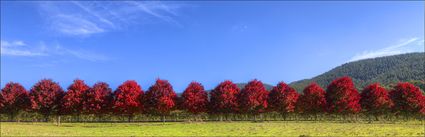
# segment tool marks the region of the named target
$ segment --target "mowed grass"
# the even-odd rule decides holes
[[[420,121],[412,122],[402,122],[393,124],[365,123],[349,123],[327,122],[297,122],[293,121],[289,122],[280,121],[278,122],[261,122],[257,123],[251,122],[212,122],[190,123],[185,122],[149,123],[64,123],[60,126],[57,126],[52,123],[23,123],[1,122],[1,136],[298,136],[302,135],[311,136],[425,136],[424,131],[424,127]]]

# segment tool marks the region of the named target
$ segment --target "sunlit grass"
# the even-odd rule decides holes
[[[64,123],[60,126],[57,126],[52,123],[13,123],[5,122],[1,123],[1,136],[298,136],[302,135],[311,136],[424,136],[424,127],[420,121],[408,122],[401,122],[392,124],[376,123],[350,123],[328,122],[298,122],[292,121],[290,122],[280,121],[278,122],[261,122],[257,123],[251,122],[212,122],[190,123],[183,122],[151,123]]]

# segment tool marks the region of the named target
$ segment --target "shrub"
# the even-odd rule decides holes
[[[405,115],[410,114],[418,114],[423,113],[425,105],[424,96],[421,92],[420,89],[412,84],[405,82],[400,82],[402,83],[398,83],[390,93],[390,96],[394,103],[394,110],[398,113],[404,113]]]
[[[297,103],[297,110],[302,113],[307,114],[317,114],[326,112],[326,100],[325,95],[326,93],[324,89],[320,87],[317,83],[311,83],[311,84],[304,88],[303,93],[299,98],[298,102]]]
[[[1,106],[0,112],[3,113],[9,114],[10,118],[13,119],[21,112],[28,109],[31,105],[29,94],[21,84],[12,82],[8,82],[3,89],[1,89],[0,97],[2,108]]]
[[[349,77],[344,77],[333,80],[327,89],[326,96],[326,98],[328,107],[328,111],[331,113],[342,114],[351,114],[360,112],[361,108],[360,103],[359,105],[360,97],[360,96],[354,85],[351,78]]]
[[[281,82],[276,85],[278,86],[273,87],[269,95],[268,101],[270,108],[271,111],[276,111],[280,113],[285,115],[289,113],[291,113],[295,111],[296,103],[299,97],[299,95],[295,90],[295,89],[289,86],[283,82]]]
[[[360,95],[361,95],[360,103],[363,109],[365,109],[366,113],[371,114],[376,116],[385,114],[386,113],[390,111],[394,104],[393,103],[389,96],[389,94],[386,90],[385,88],[381,87],[379,83],[374,83],[364,88]]]
[[[85,84],[83,80],[75,79],[73,82],[68,88],[62,101],[62,113],[67,114],[75,114],[80,115],[83,110],[83,102],[85,99],[85,93],[86,95],[90,88],[89,86]]]
[[[49,79],[43,79],[35,84],[31,89],[30,92],[31,105],[32,110],[41,114],[44,116],[46,121],[47,121],[49,116],[52,115],[58,115],[61,106],[60,103],[64,95],[64,91],[63,90],[59,85],[59,84]]]
[[[237,86],[237,85],[232,82],[228,80],[221,82],[218,86],[217,85],[211,93],[210,91],[210,112],[212,113],[221,114],[225,114],[234,113],[238,112],[238,108],[237,95],[239,94],[240,90]]]
[[[110,112],[112,108],[113,97],[112,90],[107,83],[101,82],[97,82],[99,83],[94,84],[92,88],[87,92],[85,100],[83,102],[83,108],[85,113],[90,114],[95,114],[97,115],[106,114]]]
[[[141,102],[142,97],[144,92],[143,91],[141,87],[136,81],[132,80],[127,80],[129,81],[126,81],[118,87],[116,91],[114,92],[115,96],[114,104],[113,105],[115,114],[119,114],[123,115],[128,116],[128,121],[130,122],[135,114],[140,112],[143,111],[143,106]]]
[[[165,116],[169,114],[172,109],[176,106],[176,101],[177,97],[171,85],[168,81],[159,79],[157,79],[154,85],[152,85],[149,89],[146,94],[145,101],[144,100],[147,109],[150,114],[154,114],[162,116],[162,121],[165,121]]]
[[[262,82],[257,80],[253,80],[249,82],[248,83],[241,91],[238,98],[241,112],[246,113],[250,113],[255,115],[261,113],[265,112],[265,109],[266,111],[268,105],[267,100],[268,96],[268,92],[265,88]]]
[[[187,88],[184,91],[182,95],[182,109],[184,109],[193,114],[197,114],[202,113],[207,111],[208,99],[208,95],[204,88],[200,83],[196,82],[191,82]]]

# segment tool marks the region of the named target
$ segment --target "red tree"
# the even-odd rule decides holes
[[[316,115],[320,113],[326,112],[326,105],[325,90],[322,88],[316,83],[311,83],[311,84],[304,88],[303,93],[299,98],[298,102],[297,103],[297,110],[302,113],[307,114],[311,114]]]
[[[64,91],[63,90],[59,85],[59,84],[49,79],[43,79],[37,83],[32,87],[30,91],[30,95],[32,107],[33,110],[43,115],[44,116],[46,121],[47,121],[49,116],[52,115],[57,115],[61,107],[60,102],[62,99],[64,95]]]
[[[210,91],[210,112],[220,114],[223,114],[234,113],[238,111],[238,104],[237,95],[239,94],[240,90],[237,86],[237,85],[228,80],[226,80],[218,85],[211,93]],[[220,120],[222,120],[222,116],[220,115]]]
[[[98,115],[105,114],[110,112],[112,108],[112,104],[113,98],[112,90],[107,83],[102,82],[98,82],[86,93],[86,97],[84,101],[83,102],[83,108],[85,113]]]
[[[208,95],[204,88],[200,83],[196,82],[191,82],[187,88],[184,91],[182,95],[182,108],[193,114],[197,114],[202,113],[207,111],[208,99]]]
[[[146,94],[145,103],[146,107],[151,114],[161,115],[162,121],[165,121],[165,115],[168,115],[170,112],[175,106],[177,97],[170,83],[166,80],[157,79],[155,84],[150,87]]]
[[[76,79],[68,88],[62,101],[62,113],[67,114],[75,114],[80,115],[83,110],[83,102],[85,99],[85,94],[89,91],[90,87],[89,86],[85,84],[83,80]]]
[[[360,95],[361,95],[360,103],[362,108],[366,110],[367,113],[377,116],[380,115],[387,113],[392,108],[393,104],[392,100],[390,99],[389,94],[386,90],[385,88],[381,87],[379,83],[374,83],[364,88]]]
[[[21,112],[28,109],[31,105],[30,99],[28,93],[23,86],[18,83],[8,82],[5,86],[1,91],[1,99],[0,97],[3,106],[0,111],[0,112],[9,114],[11,120],[18,116],[20,112]]]
[[[143,110],[143,106],[141,102],[142,97],[144,93],[141,87],[136,81],[132,80],[128,80],[123,83],[123,84],[119,86],[115,92],[114,108],[115,112],[115,113],[124,115],[128,116],[128,121],[130,122],[133,117],[135,113],[141,112]]]
[[[359,103],[360,99],[360,95],[355,87],[353,82],[351,78],[349,77],[343,77],[335,80],[331,82],[331,84],[327,87],[326,98],[328,107],[328,111],[332,113],[345,114],[349,114],[356,113],[360,112],[361,108],[360,104]]]
[[[411,114],[421,114],[419,113],[425,114],[425,113],[423,113],[425,105],[424,96],[421,92],[419,88],[407,82],[400,82],[402,83],[398,83],[390,93],[390,96],[394,103],[394,108],[396,112],[400,112],[406,114],[404,115]]]
[[[295,111],[296,103],[299,97],[299,94],[296,92],[297,91],[283,82],[281,82],[276,85],[278,86],[273,87],[270,93],[269,94],[268,103],[271,111],[276,111],[283,114],[284,116],[284,118],[286,118],[286,114],[291,113]]]
[[[264,112],[268,106],[267,101],[268,96],[268,92],[265,88],[262,82],[257,80],[252,80],[242,89],[238,97],[241,112],[254,114],[254,121],[255,119],[255,115]]]
[[[5,102],[2,94],[0,94],[0,114],[4,113],[3,108],[4,110],[4,102]]]

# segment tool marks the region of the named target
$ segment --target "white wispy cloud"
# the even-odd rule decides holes
[[[105,32],[105,30],[94,23],[90,21],[80,17],[72,15],[64,15],[60,14],[62,15],[53,16],[53,18],[58,18],[53,20],[52,25],[56,30],[62,33],[72,35],[84,35],[84,36],[97,33]]]
[[[95,62],[96,61],[106,61],[110,59],[107,56],[93,52],[81,49],[75,50],[77,49],[72,49],[64,48],[64,47],[60,45],[56,45],[54,49],[53,51],[52,49],[52,54],[60,55],[69,56],[75,57],[81,59]]]
[[[123,28],[133,24],[139,24],[142,22],[148,22],[150,18],[157,19],[176,25],[181,26],[174,18],[178,16],[178,12],[177,11],[181,6],[177,4],[172,4],[156,1],[127,1],[123,2],[117,1],[73,1],[71,2],[41,2],[40,7],[41,15],[46,16],[46,20],[51,28],[52,29],[63,34],[75,36],[88,36],[94,34],[106,32]]]
[[[47,55],[38,50],[27,46],[24,42],[19,40],[17,41],[9,41],[1,40],[1,55],[4,56],[43,56]]]
[[[45,42],[41,42],[38,44],[33,44],[36,46],[30,46],[25,43],[22,41],[11,41],[1,40],[1,56],[20,56],[24,57],[43,56],[55,58],[66,57],[72,57],[84,60],[91,61],[106,61],[110,59],[106,56],[101,54],[86,50],[80,49],[72,49],[66,48],[63,46],[57,43],[51,44],[46,44]]]
[[[178,25],[181,25],[176,21],[175,21],[171,15],[177,16],[176,15],[178,14],[174,11],[168,6],[162,3],[153,1],[149,3],[144,2],[130,1],[128,3],[132,4],[138,8],[140,10],[148,14],[165,21],[171,23]]]
[[[390,46],[387,47],[382,49],[371,51],[365,51],[361,53],[357,54],[350,59],[350,63],[352,61],[355,61],[363,59],[380,57],[393,55],[406,53],[415,52],[423,52],[424,50],[424,39],[420,39],[416,37],[413,38],[400,40],[398,44]]]
[[[10,42],[8,41],[1,40],[1,45],[5,47],[11,47],[18,46],[22,46],[26,45],[24,42],[19,40]]]
[[[105,23],[110,26],[113,27],[115,27],[114,23],[108,19],[104,17],[104,16],[97,12],[93,10],[89,7],[84,5],[79,2],[74,1],[73,3],[79,7],[87,13],[97,18],[100,22]]]

